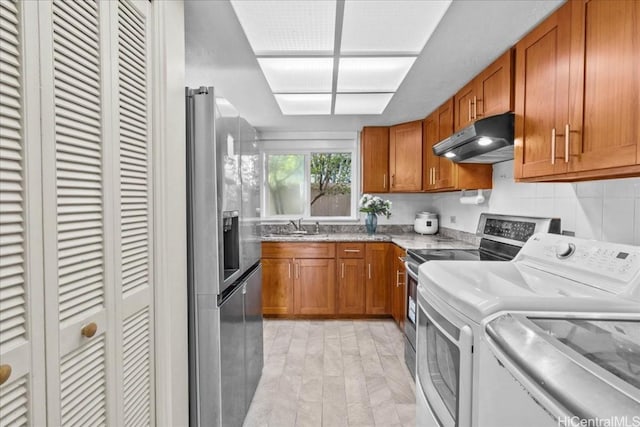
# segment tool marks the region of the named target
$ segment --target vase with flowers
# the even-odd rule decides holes
[[[364,194],[359,201],[359,211],[362,212],[367,213],[365,220],[365,224],[366,230],[369,235],[375,234],[377,226],[377,215],[385,215],[388,219],[391,215],[391,207],[392,203],[388,200],[383,200],[382,198],[368,194]]]

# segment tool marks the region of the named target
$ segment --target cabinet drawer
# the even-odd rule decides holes
[[[336,251],[335,243],[317,243],[311,242],[297,243],[265,242],[262,245],[262,258],[313,258],[317,259],[324,258],[334,258]]]
[[[337,248],[338,258],[364,258],[365,250],[365,244],[363,243],[347,242],[349,243],[338,243]]]

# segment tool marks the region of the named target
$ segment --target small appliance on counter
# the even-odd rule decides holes
[[[438,215],[434,213],[426,212],[418,212],[415,217],[414,224],[414,232],[421,234],[428,234],[430,235],[438,233]]]

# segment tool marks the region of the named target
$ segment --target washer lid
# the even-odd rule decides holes
[[[426,293],[426,298],[435,296],[462,314],[479,323],[483,318],[500,311],[544,311],[567,312],[637,312],[638,302],[619,298],[614,294],[528,266],[523,263],[492,261],[431,261],[421,265],[419,269],[419,286],[421,291]]]

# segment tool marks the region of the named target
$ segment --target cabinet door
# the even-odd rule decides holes
[[[341,314],[365,314],[365,264],[364,259],[346,258],[342,258],[338,260],[338,278],[337,282],[338,286],[337,291],[338,298],[337,303],[338,308],[337,312]]]
[[[476,120],[481,118],[503,113],[513,110],[513,67],[512,67],[513,55],[511,49],[495,61],[480,74],[476,79],[477,90],[478,94],[473,103],[474,110],[473,115]]]
[[[571,34],[572,51],[571,60],[571,93],[569,129],[569,154],[562,161],[569,160],[569,171],[586,171],[614,167],[634,165],[640,162],[640,53],[640,2],[621,0],[570,1],[572,9]]]
[[[0,117],[0,252],[1,256],[0,283],[0,367],[3,377],[0,383],[0,424],[9,426],[26,425],[45,425],[44,336],[44,314],[42,266],[42,222],[39,125],[38,97],[39,93],[38,69],[25,62],[26,52],[37,51],[37,2],[1,1],[0,6],[0,44],[1,48],[0,73],[1,112]]]
[[[423,190],[428,191],[435,190],[437,181],[436,180],[439,163],[440,158],[433,153],[432,147],[439,142],[438,135],[438,112],[436,111],[423,120],[423,126]]]
[[[408,192],[421,191],[422,187],[422,121],[416,121],[391,127],[390,134],[390,154],[391,192]]]
[[[362,191],[365,193],[384,193],[389,191],[389,131],[389,127],[364,127],[361,134],[362,174]]]
[[[114,151],[118,149],[117,136],[112,134],[110,66],[113,58],[109,49],[110,5],[106,2],[44,2],[39,2],[42,79],[42,131],[43,209],[50,214],[43,216],[45,264],[46,336],[47,360],[47,408],[49,425],[94,424],[117,424],[115,376],[116,354],[114,328],[116,316],[114,265],[115,246],[114,235],[115,170]]]
[[[440,141],[452,135],[453,134],[454,112],[453,99],[450,99],[437,109],[438,123],[438,140]],[[436,188],[439,190],[456,187],[455,176],[455,171],[456,165],[451,161],[443,157],[439,157],[436,179]]]
[[[567,168],[563,160],[564,148],[562,133],[567,120],[568,102],[570,27],[570,4],[566,4],[548,18],[520,41],[516,46],[516,71],[515,82],[516,98],[515,149],[514,156],[515,178],[524,178],[556,174],[565,172]]]
[[[293,261],[290,259],[262,259],[262,306],[263,314],[293,314]]]
[[[119,141],[118,145],[110,143],[116,150],[111,151],[115,175],[104,174],[113,189],[113,212],[108,212],[115,220],[112,238],[116,249],[114,259],[115,342],[116,360],[116,424],[125,425],[145,424],[153,426],[155,418],[154,393],[154,323],[153,236],[152,169],[151,100],[152,80],[150,32],[151,27],[150,2],[142,0],[120,0],[116,2],[109,2],[111,29],[109,33],[111,52],[111,73],[114,78],[111,105],[114,121],[112,136]]]
[[[320,314],[335,314],[335,259],[301,259],[295,261],[294,304],[294,314],[307,314],[311,315]]]
[[[468,126],[475,120],[473,116],[474,106],[473,104],[475,96],[477,98],[475,87],[475,82],[471,80],[468,84],[458,91],[454,97],[455,115],[455,131],[458,131]]]
[[[391,245],[387,243],[367,243],[365,259],[366,263],[366,314],[390,314],[391,290],[390,281]]]

